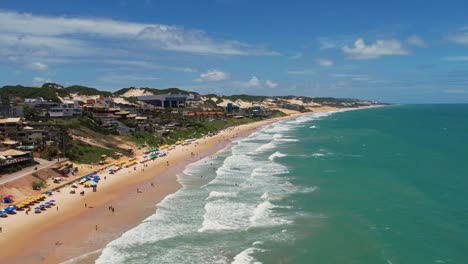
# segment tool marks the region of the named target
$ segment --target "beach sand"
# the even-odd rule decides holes
[[[148,167],[139,164],[135,167],[123,169],[112,175],[105,173],[98,173],[101,178],[97,192],[92,192],[92,188],[84,188],[81,184],[74,194],[69,194],[69,188],[62,188],[61,192],[56,192],[45,201],[52,199],[56,200],[56,205],[36,215],[32,210],[27,216],[25,211],[18,211],[16,215],[0,219],[0,226],[3,230],[0,234],[0,263],[61,263],[71,259],[70,263],[93,263],[107,243],[117,238],[123,233],[137,225],[146,218],[155,213],[156,205],[165,197],[175,192],[181,187],[176,177],[188,164],[214,154],[231,143],[233,139],[245,137],[252,133],[258,128],[283,119],[296,117],[300,114],[286,117],[256,122],[226,129],[214,136],[199,139],[186,146],[179,145],[166,156],[147,163]],[[78,193],[85,189],[84,197]],[[325,108],[321,111],[329,111],[334,109]],[[114,212],[109,209],[110,205],[115,208]],[[197,154],[192,157],[191,152]],[[319,112],[320,108],[313,111]]]

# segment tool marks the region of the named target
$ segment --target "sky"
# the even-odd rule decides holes
[[[412,0],[374,1],[224,0],[171,1],[148,0],[84,0],[80,1],[52,0],[0,0],[0,85],[14,85],[39,86],[46,82],[53,82],[68,86],[77,84],[113,91],[130,86],[160,88],[176,87],[202,93],[231,94],[324,96],[356,98],[395,103],[468,103],[468,1],[427,1]]]

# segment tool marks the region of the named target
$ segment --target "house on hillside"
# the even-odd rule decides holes
[[[64,103],[60,104],[57,106],[51,107],[48,113],[50,117],[67,117],[78,116],[82,116],[83,109],[78,103],[78,101],[65,101]]]
[[[23,117],[24,115],[24,110],[23,106],[4,105],[0,105],[0,116],[5,117]]]
[[[24,144],[33,144],[37,142],[41,142],[45,140],[47,138],[48,134],[47,130],[38,129],[28,126],[26,126],[17,132],[17,141],[21,142]]]
[[[17,132],[22,129],[23,125],[23,119],[21,118],[2,118],[4,119],[0,119],[0,134],[5,138],[7,138],[16,139],[17,135]]]

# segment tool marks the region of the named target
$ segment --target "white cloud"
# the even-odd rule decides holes
[[[342,49],[343,52],[353,59],[375,59],[383,56],[396,55],[404,55],[408,54],[408,51],[404,49],[404,48],[398,40],[391,39],[387,40],[377,40],[374,44],[367,45],[362,38],[358,38],[354,43],[353,47],[344,46]]]
[[[425,41],[420,37],[415,35],[408,37],[406,41],[409,45],[411,45],[422,48],[427,47],[427,45]]]
[[[159,80],[160,78],[156,76],[133,75],[131,74],[109,74],[98,78],[98,81],[106,83],[123,83],[128,82],[128,83],[144,81],[152,81]]]
[[[273,82],[274,81],[269,80],[266,80],[266,85],[270,88],[275,88],[279,85],[278,84]]]
[[[195,80],[196,81],[200,82],[205,81],[210,82],[219,81],[223,81],[229,79],[229,74],[225,72],[217,70],[209,70],[208,72],[200,74],[200,77]]]
[[[297,70],[288,70],[287,73],[291,75],[315,75],[316,73],[316,71],[311,69],[301,69]]]
[[[234,40],[218,40],[209,36],[203,30],[187,29],[183,27],[155,24],[136,23],[109,19],[91,18],[83,18],[40,16],[29,14],[13,12],[0,11],[0,49],[5,48],[9,49],[20,44],[19,48],[38,51],[43,54],[54,54],[58,51],[61,55],[74,56],[79,56],[83,54],[101,54],[98,48],[105,49],[110,49],[103,40],[121,40],[112,42],[117,46],[112,49],[128,49],[130,42],[139,48],[143,46],[150,49],[182,52],[196,54],[227,55],[279,55],[276,52]],[[10,51],[20,53],[17,48]]]
[[[442,58],[447,61],[468,61],[468,56],[451,56],[447,57]]]
[[[303,57],[303,53],[299,53],[301,52],[297,53],[294,55],[288,58],[291,60],[294,60],[299,59]]]
[[[42,71],[46,71],[48,70],[48,66],[46,64],[39,62],[35,62],[29,65],[30,68]]]
[[[247,82],[247,86],[250,87],[260,87],[261,85],[260,81],[256,76],[252,76],[252,78]]]
[[[334,65],[334,62],[332,60],[326,59],[319,59],[321,58],[314,60],[321,66],[325,67],[329,67]]]
[[[348,79],[354,81],[370,81],[372,78],[370,76],[363,74],[348,74],[336,73],[338,74],[333,74],[333,77],[337,78]]]
[[[461,45],[468,45],[468,28],[465,28],[463,32],[459,32],[455,34],[453,34],[447,38],[450,42]]]

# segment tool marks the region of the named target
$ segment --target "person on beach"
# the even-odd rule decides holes
[[[154,189],[154,184],[155,183],[151,182],[151,185]]]
[[[0,227],[0,233],[2,233],[2,227]]]
[[[96,231],[98,231],[98,225],[95,226]]]
[[[85,208],[87,208],[87,203],[85,203]]]

